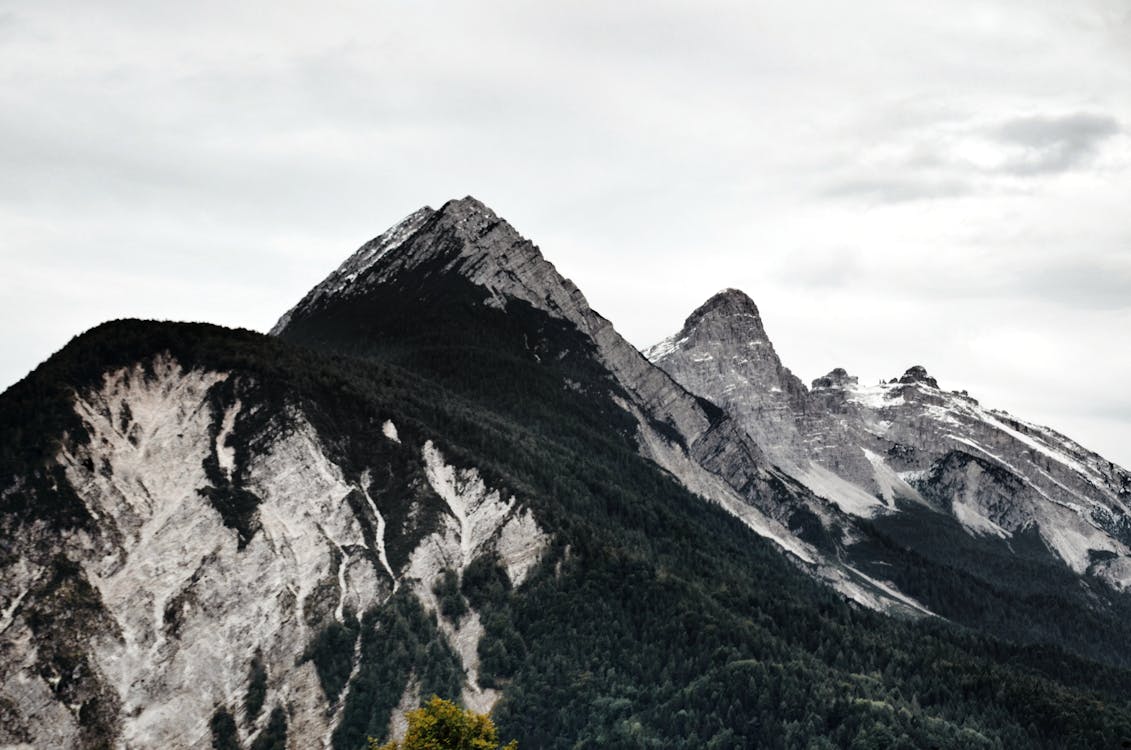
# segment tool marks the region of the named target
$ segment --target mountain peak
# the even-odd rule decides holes
[[[359,279],[391,253],[403,245],[430,219],[439,213],[429,206],[424,206],[410,214],[381,234],[363,245],[320,283],[308,292],[297,305],[286,312],[269,331],[269,335],[278,336],[299,311],[308,310],[327,298],[353,291]],[[445,207],[453,203],[449,201]]]
[[[936,379],[930,376],[925,367],[918,365],[910,367],[898,381],[900,384],[921,384],[929,386],[936,389],[939,387]]]
[[[688,337],[701,328],[705,331],[718,329],[713,337],[738,341],[767,343],[768,339],[758,308],[752,299],[739,289],[727,288],[716,293],[697,308],[688,316],[678,337]]]
[[[803,383],[782,364],[765,330],[757,306],[749,296],[740,290],[728,287],[713,295],[689,315],[681,330],[646,350],[644,355],[691,392],[709,399],[731,413],[748,436],[778,465],[794,465],[803,448],[793,415],[805,411],[808,393]]]
[[[470,229],[469,236],[474,237],[480,236],[489,228],[499,223],[501,218],[487,205],[475,197],[468,195],[463,198],[450,200],[444,203],[436,213],[437,220],[455,225],[462,228]]]
[[[818,378],[813,381],[811,386],[812,390],[816,390],[824,388],[843,388],[846,386],[854,386],[858,384],[858,378],[849,374],[845,369],[837,367],[824,376]]]
[[[692,312],[685,323],[685,328],[691,328],[700,321],[705,318],[749,317],[755,319],[759,328],[761,328],[761,321],[760,314],[756,305],[750,297],[742,291],[734,288],[727,288],[718,292]]]
[[[480,200],[471,195],[446,201],[438,210],[422,209],[365,245],[329,277],[311,291],[277,323],[270,333],[298,340],[324,341],[346,337],[357,343],[372,335],[374,308],[388,305],[392,286],[406,306],[425,303],[430,298],[450,296],[454,283],[485,306],[504,310],[510,301],[518,300],[559,319],[567,320],[587,335],[609,326],[606,320],[592,312],[580,290],[541,255],[539,248]]]
[[[713,295],[693,311],[686,319],[680,331],[644,350],[645,357],[654,363],[671,355],[677,350],[687,345],[691,339],[724,343],[737,343],[760,346],[769,343],[757,306],[747,294],[735,288],[726,288]]]
[[[446,213],[472,215],[488,215],[495,218],[496,216],[492,209],[479,199],[471,195],[467,195],[462,198],[454,199],[450,199],[441,206],[440,213]]]

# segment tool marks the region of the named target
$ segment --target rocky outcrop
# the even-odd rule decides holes
[[[768,478],[760,449],[717,409],[693,396],[624,339],[607,320],[591,309],[581,291],[542,256],[538,248],[478,200],[469,197],[448,202],[436,212],[418,212],[397,226],[413,228],[410,234],[395,228],[360,249],[343,267],[315,289],[337,289],[341,278],[352,277],[347,294],[380,294],[383,286],[396,283],[411,271],[424,269],[432,276],[453,272],[484,291],[485,305],[502,308],[517,299],[552,317],[567,322],[591,342],[597,360],[626,398],[616,397],[638,424],[640,451],[701,495],[718,500],[721,494],[757,499]],[[327,300],[325,293],[310,294],[272,329],[285,338],[293,325],[320,314]]]
[[[726,289],[713,296],[689,315],[679,332],[644,351],[649,359],[689,390],[716,403],[728,413],[777,468],[811,491],[817,498],[803,503],[806,509],[830,521],[839,512],[867,515],[883,507],[876,495],[879,488],[872,479],[872,465],[861,450],[841,437],[842,425],[781,362],[767,334],[755,303],[740,290]],[[819,382],[827,387],[850,379],[841,369]],[[785,513],[792,514],[798,504]]]
[[[728,289],[715,295],[693,312],[678,333],[645,351],[645,356],[691,392],[707,397],[734,417],[774,463],[791,469],[805,459],[802,421],[807,410],[806,389],[799,379],[783,366],[766,333],[757,308],[751,299],[738,290]]]

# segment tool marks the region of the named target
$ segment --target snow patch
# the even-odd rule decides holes
[[[887,407],[903,405],[905,401],[902,395],[892,395],[902,393],[900,384],[882,384],[874,386],[853,386],[845,389],[848,400],[873,410],[879,410]]]
[[[680,348],[687,341],[689,337],[685,336],[681,338],[676,334],[665,339],[644,350],[643,354],[650,362],[655,363],[671,354]]]

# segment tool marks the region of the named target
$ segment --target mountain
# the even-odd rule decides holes
[[[820,498],[819,508],[836,510],[838,556],[892,583],[935,613],[1012,637],[1042,637],[1064,642],[1069,620],[1085,617],[1120,622],[1128,615],[1126,591],[1131,583],[1131,474],[1060,434],[982,406],[964,391],[944,391],[923,367],[915,366],[889,382],[867,387],[838,367],[807,388],[783,366],[768,338],[755,303],[739,290],[727,289],[715,295],[690,314],[681,331],[647,350],[647,356],[686,388],[726,409],[777,466]],[[972,596],[959,596],[938,580],[956,576],[969,579],[969,585],[989,588],[981,596],[1015,598],[1018,617],[997,623],[986,622],[984,614],[968,609]],[[1067,639],[1075,649],[1095,657],[1127,662],[1118,637],[1113,639],[1077,623],[1081,637]],[[1064,622],[1048,621],[1049,601],[1075,614]],[[934,568],[927,581],[923,566]]]
[[[790,524],[819,527],[810,490],[779,471],[735,419],[707,400],[692,394],[647,359],[614,330],[610,322],[591,309],[581,291],[542,256],[538,248],[478,200],[469,197],[448,202],[438,211],[424,207],[362,247],[280,319],[271,334],[322,351],[394,362],[431,376],[496,410],[511,410],[512,386],[500,371],[552,359],[568,369],[563,386],[606,406],[598,421],[618,420],[640,453],[671,474],[690,491],[724,506],[759,534],[774,541],[811,573],[867,607],[919,614],[924,608],[884,583],[825,554],[789,529]],[[508,342],[515,354],[502,366],[496,361]],[[545,377],[541,365],[531,377]]]
[[[742,415],[676,379],[638,353],[532,245],[483,204],[469,198],[419,211],[363,247],[279,320],[271,336],[201,324],[115,320],[80,335],[0,398],[0,740],[9,747],[361,748],[365,737],[395,735],[404,712],[432,692],[493,713],[502,734],[526,747],[1109,747],[1131,737],[1131,675],[1119,653],[1097,656],[1043,629],[1023,637],[940,614],[934,590],[912,594],[915,567],[900,562],[898,587],[881,562],[911,560],[881,520],[941,518],[968,537],[953,515],[924,504],[922,513],[852,514],[807,486]],[[996,600],[964,588],[981,580],[953,569],[937,582],[946,596],[983,606],[988,617],[1011,618],[1025,597],[1005,586]],[[1123,631],[1102,610],[1119,596],[1088,587],[1097,600],[1063,614],[1106,645]],[[1077,587],[1096,576],[1064,569]],[[1007,540],[971,535],[972,544]]]
[[[776,465],[795,471],[805,460],[807,451],[803,435],[808,408],[807,390],[800,380],[783,366],[765,330],[754,301],[738,290],[728,289],[713,296],[690,315],[679,332],[645,351],[645,356],[683,386],[723,407],[768,454]]]

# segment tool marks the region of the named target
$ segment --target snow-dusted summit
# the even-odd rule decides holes
[[[1131,586],[1131,474],[1060,434],[982,406],[964,392],[944,391],[923,366],[914,366],[889,383],[865,387],[840,367],[815,380],[809,390],[783,366],[769,341],[754,303],[739,291],[725,289],[690,314],[681,331],[647,350],[648,357],[691,391],[714,402],[733,415],[778,467],[849,516],[869,518],[897,513],[908,507],[927,507],[952,516],[973,535],[1003,538],[1034,533],[1072,572],[1096,576],[1120,590]]]

